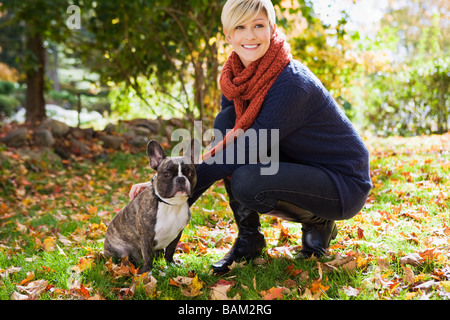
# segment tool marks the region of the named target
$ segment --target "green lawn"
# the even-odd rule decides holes
[[[136,268],[125,261],[108,261],[101,255],[106,227],[117,211],[126,204],[132,183],[148,181],[152,174],[145,153],[118,152],[110,154],[108,160],[91,161],[81,158],[63,161],[44,154],[36,160],[0,145],[0,299],[190,299],[203,300],[217,298],[256,299],[449,299],[450,293],[450,201],[449,197],[450,171],[450,134],[441,136],[428,136],[412,138],[372,138],[365,141],[371,153],[371,168],[374,187],[364,209],[351,220],[338,222],[339,235],[332,243],[328,256],[318,259],[298,260],[294,258],[301,245],[301,225],[264,216],[260,217],[268,245],[261,258],[234,266],[228,274],[219,277],[212,275],[210,265],[224,255],[231,246],[237,233],[223,185],[219,183],[204,194],[191,209],[192,219],[181,240],[176,255],[179,265],[167,265],[162,259],[156,260],[152,274],[136,275]]]

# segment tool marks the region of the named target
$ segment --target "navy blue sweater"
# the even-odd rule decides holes
[[[356,198],[366,197],[372,186],[369,169],[369,153],[362,140],[348,119],[343,113],[336,102],[318,79],[308,68],[298,61],[292,60],[281,73],[269,91],[265,99],[260,112],[251,129],[258,133],[260,129],[279,129],[279,141],[269,141],[267,148],[270,149],[275,143],[279,143],[278,147],[285,160],[287,155],[288,161],[317,167],[325,171],[335,183],[340,195],[343,218]],[[204,188],[214,182],[232,175],[233,171],[244,164],[235,163],[213,164],[201,163],[197,169],[198,180],[196,189]],[[222,96],[222,112],[230,112],[229,108],[234,108],[233,102]],[[244,152],[255,152],[255,148],[262,147],[257,144],[245,145]],[[234,156],[242,151],[236,142]],[[229,146],[222,152],[225,155]]]

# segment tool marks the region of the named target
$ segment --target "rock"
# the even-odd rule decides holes
[[[158,133],[161,127],[161,125],[159,121],[158,120],[146,119],[135,119],[130,121],[130,125],[136,127],[144,127],[148,129],[153,133]]]
[[[110,148],[118,150],[120,149],[121,145],[124,141],[124,138],[110,135],[103,135],[99,137],[99,140],[103,142],[103,146],[106,148]]]
[[[70,140],[71,144],[71,149],[73,153],[80,155],[85,155],[90,153],[90,150],[87,145],[80,141],[73,138]]]
[[[86,128],[86,129],[70,127],[70,132],[69,134],[71,137],[79,140],[82,139],[92,140],[92,139],[95,135],[96,134],[94,129],[92,128]]]
[[[106,125],[103,131],[110,135],[111,134],[115,132],[116,132],[116,125],[115,125],[111,123],[107,124],[109,125]]]
[[[149,140],[147,137],[141,136],[139,136],[139,135],[135,137],[128,142],[131,145],[137,147],[145,147],[147,144]]]
[[[39,129],[36,133],[37,142],[40,146],[47,147],[54,145],[55,141],[52,134],[50,130],[46,129]]]
[[[55,137],[63,137],[70,131],[70,127],[64,123],[50,118],[47,118],[40,124],[39,129],[45,129],[50,130]]]
[[[14,130],[8,133],[1,141],[10,147],[15,147],[17,148],[26,145],[27,141],[27,136],[28,132],[27,128],[23,127]]]
[[[134,132],[136,136],[140,136],[149,137],[151,133],[151,130],[146,127],[134,126],[129,128],[133,131],[135,131]]]

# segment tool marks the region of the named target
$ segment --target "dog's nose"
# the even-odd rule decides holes
[[[181,184],[185,183],[185,177],[177,177],[176,182],[180,184]]]

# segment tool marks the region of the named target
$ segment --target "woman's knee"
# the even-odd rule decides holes
[[[257,181],[259,176],[259,172],[260,168],[255,165],[244,165],[233,172],[231,183],[231,189],[234,197],[240,202],[244,204],[251,204],[255,201],[259,183]]]

